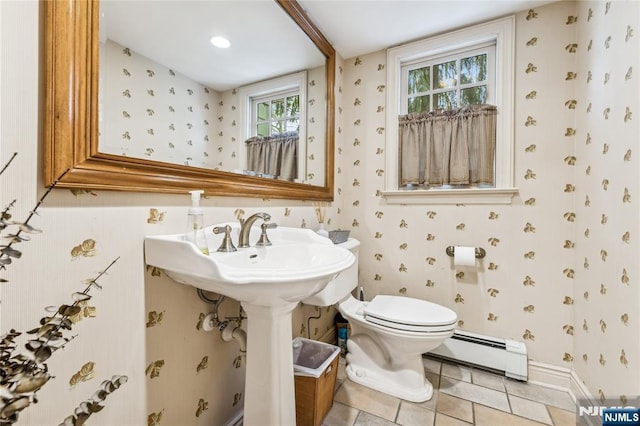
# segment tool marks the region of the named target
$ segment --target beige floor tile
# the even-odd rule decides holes
[[[576,406],[574,402],[567,392],[562,391],[528,383],[509,379],[505,379],[505,387],[508,394],[517,396],[560,408],[569,411],[574,411]]]
[[[337,402],[334,402],[333,406],[325,418],[323,422],[323,426],[351,426],[354,424],[359,413],[359,410],[356,409]]]
[[[395,419],[400,401],[399,399],[383,393],[355,383],[350,380],[345,380],[335,394],[335,401],[391,421]]]
[[[419,403],[413,403],[425,409],[430,409],[428,410],[434,411],[436,410],[436,406],[439,396],[439,391],[435,389],[434,388],[433,396],[429,400]]]
[[[541,403],[511,395],[508,396],[511,407],[512,413],[526,418],[550,425],[553,424],[546,405]]]
[[[436,416],[434,426],[468,426],[472,424],[446,415],[442,413],[436,413]]]
[[[474,404],[474,417],[476,426],[538,426],[543,424],[498,410],[479,404]]]
[[[572,426],[576,424],[575,405],[567,392],[509,379],[497,374],[443,362],[426,357],[423,361],[426,377],[434,386],[434,394],[430,400],[420,403],[408,402],[357,384],[346,377],[343,358],[339,366],[334,405],[324,421],[323,426],[390,426],[395,425],[418,426],[531,426],[535,425]]]
[[[440,388],[440,394],[447,394],[501,410],[503,411],[510,412],[510,409],[506,394],[498,391],[462,381],[456,380],[446,377],[441,377]]]
[[[572,425],[576,425],[576,415],[575,411],[569,411],[561,409],[551,406],[546,406],[549,412],[554,425],[559,426]]]
[[[503,392],[505,391],[504,380],[504,376],[492,373],[482,371],[478,370],[472,370],[472,383],[489,388]]]
[[[455,364],[443,363],[441,371],[441,375],[460,380],[467,382],[471,382],[471,370],[470,368]]]
[[[406,426],[413,426],[417,425],[424,426],[433,426],[435,415],[434,411],[425,409],[418,405],[402,401],[400,407],[395,423]]]
[[[354,426],[392,426],[396,424],[390,421],[373,415],[365,412],[360,412]]]
[[[436,374],[429,371],[425,370],[426,379],[431,383],[435,392],[439,387],[440,377],[442,377],[438,374]]]
[[[473,422],[473,410],[471,401],[458,398],[444,393],[439,396],[436,408],[437,412],[469,422]]]
[[[422,359],[424,367],[427,370],[438,375],[439,375],[441,370],[442,362],[432,358],[427,357],[423,357]]]

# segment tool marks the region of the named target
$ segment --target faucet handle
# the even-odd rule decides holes
[[[217,250],[219,252],[233,252],[237,251],[236,247],[233,244],[231,238],[231,231],[232,229],[230,225],[227,225],[223,227],[213,227],[213,233],[216,234],[224,233],[225,234],[222,242],[220,246]]]
[[[261,234],[256,244],[257,247],[260,247],[269,246],[273,244],[269,241],[267,234],[267,229],[272,229],[277,228],[277,224],[275,223],[267,222],[263,222],[261,225]]]

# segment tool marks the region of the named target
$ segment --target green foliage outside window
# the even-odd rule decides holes
[[[263,101],[257,104],[257,112],[256,135],[261,137],[270,136],[287,132],[299,130],[300,120],[300,100],[299,95],[291,95]]]
[[[487,54],[476,55],[433,64],[409,70],[407,82],[407,113],[414,113],[426,112],[438,109],[448,110],[470,105],[487,103],[487,81],[488,77]]]

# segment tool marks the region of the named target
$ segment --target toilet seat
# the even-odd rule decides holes
[[[431,332],[440,332],[452,330],[455,326],[457,321],[457,314],[450,309],[440,305],[423,300],[407,297],[384,295],[376,295],[367,305],[364,309],[364,316],[365,320],[375,324],[404,331]]]

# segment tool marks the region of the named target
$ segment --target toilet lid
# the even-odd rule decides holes
[[[364,310],[365,318],[371,322],[378,324],[400,329],[414,331],[443,331],[450,330],[454,327],[457,320],[457,314],[449,308],[423,300],[407,297],[384,295],[376,295],[367,305]]]

